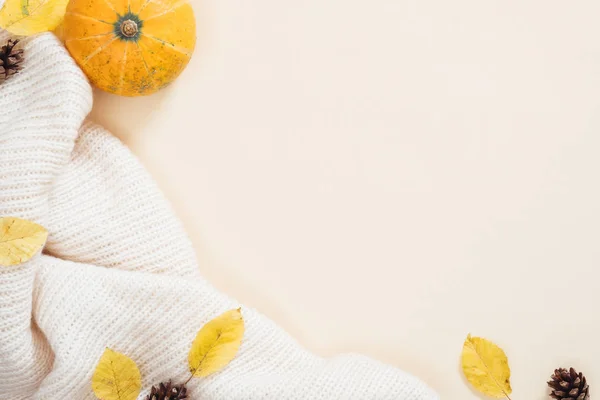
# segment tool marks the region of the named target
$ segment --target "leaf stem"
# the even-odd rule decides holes
[[[189,378],[185,381],[184,385],[185,387],[194,376],[194,374],[192,373]],[[512,400],[510,398],[509,399],[507,395],[508,400]]]

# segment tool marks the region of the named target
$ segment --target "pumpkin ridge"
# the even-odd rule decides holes
[[[191,57],[192,51],[188,49],[181,47],[177,46],[174,44],[161,39],[148,34],[143,34],[141,35],[145,37],[169,46],[171,49],[188,57]]]
[[[165,5],[165,3],[159,0],[146,0],[145,2],[140,9],[138,13],[140,13],[141,14],[144,9],[151,3],[159,4],[160,5],[164,7]]]
[[[88,62],[95,56],[102,52],[118,39],[117,37],[113,37],[112,39],[104,43],[93,52],[86,57],[82,62],[84,65]]]
[[[138,42],[135,42],[137,46],[140,53],[140,56],[143,62],[148,77],[153,84],[154,86],[158,86],[153,74],[151,72],[147,62],[145,58],[143,49],[141,47]]]
[[[113,11],[118,15],[118,13],[112,3],[107,0],[103,0],[106,5]]]
[[[184,0],[183,0],[176,3],[169,9],[165,11],[158,14],[153,15],[144,19],[146,21],[154,19],[163,16],[172,12],[178,8],[188,4],[188,1]]]
[[[108,33],[105,33],[89,36],[86,37],[72,38],[65,40],[65,43],[73,41],[88,40],[93,39],[97,39],[97,38],[109,35],[113,35],[115,33],[111,32],[106,32]]]
[[[98,19],[93,17],[78,13],[70,11],[66,12],[66,15],[75,16],[80,18],[89,19],[94,21],[111,25],[113,25],[113,23]]]
[[[142,5],[139,10],[135,11],[139,14],[143,11],[145,7],[149,4],[151,0],[146,0]]]
[[[140,51],[140,56],[142,60],[147,73],[151,80],[153,80],[152,75],[150,72],[150,70],[144,56],[144,53],[138,42],[135,42],[138,48],[139,53]]]
[[[119,82],[120,80],[119,90],[119,94],[122,94],[124,84],[123,79],[125,75],[125,71],[127,64],[126,65],[127,59],[127,53],[130,42],[126,42],[124,47],[124,51],[123,56],[121,60],[122,66],[121,68]]]

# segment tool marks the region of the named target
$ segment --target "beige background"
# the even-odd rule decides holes
[[[599,259],[600,255],[600,3],[596,0],[416,0],[255,0],[194,0],[199,22],[199,44],[190,66],[171,88],[150,98],[128,99],[97,93],[93,117],[111,129],[140,157],[174,205],[196,245],[204,274],[219,288],[276,320],[309,348],[322,355],[355,350],[399,366],[421,377],[448,399],[477,399],[460,376],[458,355],[467,332],[492,338],[506,350],[513,372],[514,399],[540,400],[546,398],[545,380],[555,367],[573,365],[585,372],[593,387],[600,387]]]

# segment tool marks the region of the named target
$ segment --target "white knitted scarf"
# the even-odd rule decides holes
[[[150,387],[163,381],[184,382],[189,375],[186,357],[197,330],[211,318],[240,305],[211,287],[200,275],[191,244],[154,183],[127,148],[102,128],[84,120],[92,107],[92,93],[87,80],[52,33],[26,40],[24,70],[0,84],[0,216],[14,216],[33,220],[48,228],[49,238],[43,254],[20,266],[0,267],[0,399],[94,399],[90,378],[106,346],[125,354],[138,363],[144,384],[139,399],[145,399]],[[436,394],[417,379],[397,369],[358,355],[345,355],[325,360],[306,351],[271,321],[252,309],[241,307],[247,328],[239,354],[223,371],[206,379],[193,379],[188,386],[192,399],[219,400],[351,399],[412,400],[438,399]]]

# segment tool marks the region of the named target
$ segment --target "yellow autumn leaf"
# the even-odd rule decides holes
[[[60,24],[66,12],[66,6],[70,0],[6,0],[3,7],[0,11],[0,27],[10,32],[15,35],[28,36],[47,31],[52,31]]]
[[[103,400],[136,400],[141,390],[141,374],[135,362],[126,356],[110,349],[106,348],[94,372],[92,379],[92,389],[97,398]]]
[[[46,241],[48,234],[45,228],[37,224],[23,219],[12,217],[0,217],[0,266],[8,266],[17,265],[27,261],[42,249]]]
[[[461,360],[462,368],[467,379],[474,387],[478,391],[488,396],[499,398],[507,397],[512,391],[510,384],[510,370],[507,357],[503,350],[490,341],[483,338],[468,336],[464,342]]]
[[[198,332],[188,356],[189,368],[193,376],[201,377],[205,377],[219,371],[227,365],[236,355],[241,343],[245,328],[242,314],[240,309],[235,310],[231,310],[221,315],[210,321]]]

